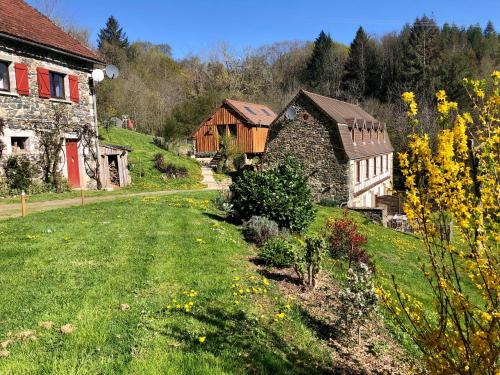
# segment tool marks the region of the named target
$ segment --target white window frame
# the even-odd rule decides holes
[[[19,62],[19,58],[13,55],[8,54],[0,51],[0,61],[8,63],[9,77],[9,91],[0,91],[0,95],[9,96],[13,96],[18,97],[19,95],[17,92],[17,86],[15,70],[15,63]]]

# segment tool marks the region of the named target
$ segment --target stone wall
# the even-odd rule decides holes
[[[308,177],[308,181],[316,201],[323,199],[331,199],[340,203],[347,202],[349,198],[348,177],[349,166],[345,154],[341,151],[340,140],[336,126],[332,121],[315,108],[307,99],[300,96],[290,105],[295,109],[297,116],[295,120],[287,120],[283,114],[270,129],[266,152],[263,159],[265,167],[271,165],[281,160],[287,155],[295,156],[303,165],[305,172]]]
[[[0,38],[0,60],[11,62],[10,71],[11,93],[0,92],[0,117],[4,118],[6,126],[2,139],[7,147],[3,153],[3,158],[7,157],[12,154],[11,137],[28,137],[28,154],[35,159],[38,151],[37,141],[34,129],[35,124],[39,125],[50,123],[53,118],[54,110],[56,106],[62,107],[70,123],[75,126],[86,124],[93,124],[94,118],[93,101],[91,91],[90,74],[93,67],[92,63],[59,54],[55,52]],[[70,100],[69,81],[67,76],[65,84],[66,100],[40,98],[38,90],[37,73],[38,66],[44,68],[67,75],[77,75],[79,83],[79,102],[75,103]],[[30,91],[29,96],[17,95],[14,66],[15,63],[22,63],[28,66],[29,87]],[[85,172],[85,166],[83,162],[83,157],[80,157],[80,178],[83,184],[90,186],[92,183]],[[61,160],[61,170],[66,177],[65,161]],[[76,133],[67,133],[65,138],[74,138]],[[0,176],[2,172],[1,167],[2,163],[0,160]],[[83,150],[79,149],[80,156]]]

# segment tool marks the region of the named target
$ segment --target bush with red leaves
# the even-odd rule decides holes
[[[340,219],[328,218],[323,229],[323,234],[328,242],[330,255],[335,259],[347,259],[349,263],[349,268],[353,263],[357,264],[364,263],[372,269],[374,268],[373,263],[369,255],[364,248],[367,243],[367,237],[361,234],[358,230],[358,226],[348,215],[348,211],[344,210],[344,217]]]

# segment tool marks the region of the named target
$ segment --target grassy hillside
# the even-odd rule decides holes
[[[168,151],[162,149],[153,144],[151,136],[119,128],[111,128],[109,132],[101,129],[100,134],[102,139],[101,143],[126,146],[133,150],[129,154],[130,169],[132,177],[132,185],[126,190],[139,191],[171,190],[200,188],[205,187],[200,183],[201,179],[201,171],[196,161],[188,158],[176,155]],[[153,159],[156,153],[163,154],[166,162],[171,162],[178,166],[182,166],[188,169],[189,173],[189,177],[180,179],[166,179],[162,178],[161,173],[153,166]]]
[[[325,373],[334,366],[320,341],[303,318],[301,310],[290,301],[283,300],[252,267],[248,259],[252,250],[242,239],[239,228],[220,220],[210,203],[214,194],[205,192],[157,198],[125,199],[116,202],[52,211],[0,222],[0,340],[0,344],[7,342],[8,357],[0,358],[0,373],[103,374],[238,374],[242,373],[311,374]],[[71,324],[73,332],[61,333],[61,327]],[[184,305],[192,300],[193,305],[187,313]],[[247,288],[263,289],[257,293],[249,293]]]

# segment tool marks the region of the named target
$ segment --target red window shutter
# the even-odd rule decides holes
[[[51,97],[50,92],[50,84],[49,73],[48,69],[42,68],[37,68],[37,78],[38,82],[39,96],[43,98],[49,98]]]
[[[69,79],[70,97],[71,101],[78,103],[79,101],[79,93],[78,76],[74,75],[69,75]]]
[[[20,95],[28,95],[30,94],[29,90],[28,67],[26,64],[17,63],[13,66],[15,67],[15,71],[16,83],[17,93]]]

